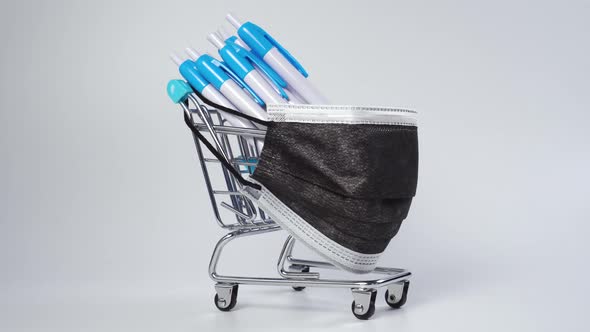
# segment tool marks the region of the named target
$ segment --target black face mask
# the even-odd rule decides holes
[[[411,202],[416,190],[418,167],[418,145],[415,112],[403,110],[341,106],[292,105],[269,105],[268,110],[270,121],[254,121],[267,125],[265,143],[259,161],[250,181],[242,179],[242,192],[256,203],[277,223],[299,240],[339,267],[358,273],[370,272],[375,268],[378,258],[398,231],[402,222],[407,216]]]

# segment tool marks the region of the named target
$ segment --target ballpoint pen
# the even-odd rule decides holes
[[[189,55],[196,63],[196,67],[200,74],[229,100],[239,111],[248,115],[264,120],[268,119],[266,111],[260,106],[265,104],[252,89],[242,80],[235,74],[231,70],[227,65],[207,54],[202,54],[191,48],[187,48],[186,51]],[[247,95],[244,90],[248,91]]]
[[[250,22],[242,23],[236,17],[231,14],[227,14],[226,18],[238,31],[239,37],[251,48],[253,52],[261,58],[283,78],[293,90],[294,90],[310,104],[328,104],[327,99],[307,80],[308,74],[298,61],[279,43],[262,28]]]
[[[199,92],[206,98],[220,105],[231,109],[235,109],[235,106],[229,101],[206,80],[198,71],[194,62],[188,59],[183,61],[178,55],[173,53],[169,55],[171,59],[179,68],[179,71],[182,77],[187,81],[191,88]],[[242,118],[223,111],[224,110],[219,110],[223,118],[229,122],[233,127],[250,128],[257,128],[252,122]],[[258,139],[256,143],[260,151],[263,145]],[[252,145],[250,140],[248,140],[249,144]]]
[[[283,88],[287,86],[286,82],[278,76],[279,75],[265,63],[249,51],[238,45],[233,41],[229,40],[224,43],[222,39],[216,33],[212,33],[208,36],[208,40],[217,48],[222,59],[232,70],[236,75],[246,82],[258,95],[263,100],[265,104],[284,104],[288,102],[288,97]],[[255,68],[259,68],[266,78],[258,72]],[[273,86],[269,85],[268,81],[272,82]]]

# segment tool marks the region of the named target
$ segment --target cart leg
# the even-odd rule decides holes
[[[319,279],[320,274],[316,272],[309,272],[309,266],[298,264],[291,264],[287,271],[285,269],[285,263],[291,256],[295,240],[292,236],[288,236],[284,244],[277,263],[277,271],[280,276],[286,279]],[[301,289],[294,289],[297,290],[301,290],[304,288],[297,287]]]
[[[216,293],[215,297],[214,302],[217,308],[222,311],[229,311],[234,308],[237,302],[238,288],[238,284],[228,284],[218,283],[215,285]]]
[[[373,289],[369,289],[353,288],[352,291],[354,301],[352,302],[351,309],[353,313],[358,319],[365,320],[369,319],[373,315],[375,311],[375,301],[377,293],[377,290]]]

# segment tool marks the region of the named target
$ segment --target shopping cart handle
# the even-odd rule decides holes
[[[173,102],[176,103],[184,102],[188,97],[189,94],[193,92],[192,88],[186,82],[182,80],[175,79],[169,81],[167,87],[167,91],[168,95]]]

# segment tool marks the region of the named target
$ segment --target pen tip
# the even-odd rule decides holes
[[[220,35],[224,41],[230,37],[230,35],[227,31],[223,26],[219,26],[218,30],[217,31],[218,35]]]
[[[207,36],[207,40],[211,42],[217,49],[220,49],[224,47],[225,45],[225,44],[221,38],[217,33],[211,33]]]
[[[239,29],[240,28],[242,24],[240,20],[231,12],[229,12],[226,16],[227,21],[231,24],[237,29]]]
[[[176,53],[172,52],[169,55],[170,59],[178,66],[180,66],[181,65],[183,61]]]
[[[185,50],[187,54],[191,57],[192,60],[197,60],[201,55],[200,53],[193,48],[189,47],[188,46]]]

